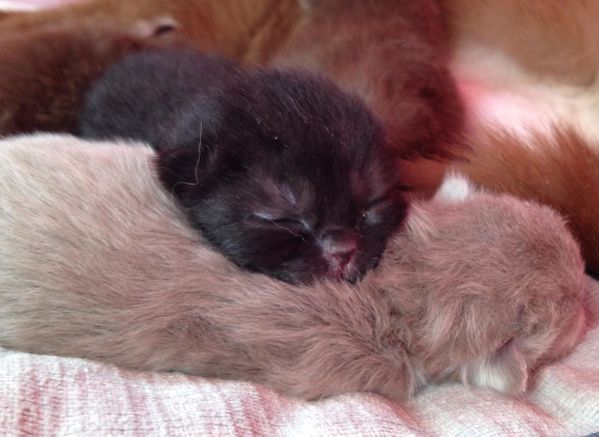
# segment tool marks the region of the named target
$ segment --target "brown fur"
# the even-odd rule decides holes
[[[127,27],[138,21],[162,15],[171,17],[179,23],[179,31],[195,48],[210,52],[216,52],[226,56],[241,60],[247,57],[253,60],[266,58],[266,53],[276,49],[277,45],[283,42],[301,14],[296,0],[261,0],[257,2],[252,0],[174,0],[91,0],[60,8],[32,13],[23,13],[11,14],[0,21],[0,33],[11,34],[52,25],[76,26],[83,25],[91,26],[100,21],[110,21],[116,26]]]
[[[473,191],[465,180],[451,177],[432,201],[415,204],[404,230],[391,241],[379,268],[355,286],[335,282],[295,286],[241,270],[210,249],[186,223],[170,195],[162,191],[151,166],[153,153],[145,147],[85,142],[68,136],[46,136],[5,139],[0,147],[0,345],[33,352],[77,356],[108,361],[122,366],[152,370],[176,370],[212,377],[241,379],[266,384],[288,394],[312,399],[351,391],[369,391],[402,400],[427,383],[453,379],[510,394],[521,394],[526,388],[529,374],[542,363],[554,361],[572,349],[586,329],[587,315],[584,306],[586,281],[578,246],[566,228],[563,219],[548,207]]]
[[[463,56],[463,69],[477,69],[476,65],[485,62],[484,58],[493,53],[498,53],[511,61],[534,81],[543,80],[577,86],[586,86],[594,84],[599,65],[599,35],[595,19],[599,13],[599,4],[591,0],[569,0],[566,5],[562,0],[441,0],[451,23],[451,32],[459,56]],[[490,64],[487,69],[478,68],[482,78],[505,77],[510,68],[493,68]],[[474,44],[484,48],[468,55]]]
[[[55,26],[9,35],[0,35],[0,135],[37,131],[74,132],[79,114],[83,106],[84,93],[109,65],[129,53],[137,52],[152,47],[158,47],[171,44],[171,35],[160,33],[162,26],[173,26],[173,21],[168,17],[156,17],[150,20],[139,20],[125,29],[105,23],[97,23],[90,27],[84,26],[74,27]]]
[[[550,134],[539,133],[531,128],[529,135],[514,135],[504,130],[489,130],[476,137],[477,147],[464,156],[470,161],[457,167],[477,184],[496,192],[506,192],[522,198],[534,200],[550,205],[562,213],[567,219],[572,230],[581,242],[583,253],[589,268],[595,272],[599,272],[599,192],[599,156],[574,129],[555,126]]]
[[[447,54],[445,26],[435,0],[404,1],[394,0],[320,0],[309,3],[305,14],[287,43],[273,59],[274,64],[308,68],[328,76],[347,91],[361,96],[385,125],[390,143],[404,156],[448,155],[462,128],[462,107],[453,81],[445,67]]]
[[[423,155],[446,156],[451,154],[450,147],[462,129],[462,109],[454,84],[445,67],[446,61],[445,27],[435,0],[403,1],[389,0],[359,1],[321,0],[314,2],[299,2],[295,0],[273,0],[257,2],[238,0],[223,2],[212,0],[93,0],[63,8],[31,14],[18,14],[0,22],[0,32],[14,32],[51,23],[88,23],[107,18],[118,25],[129,25],[132,20],[159,14],[172,16],[179,24],[181,35],[190,40],[195,47],[249,63],[286,65],[312,69],[328,76],[347,90],[364,98],[386,126],[389,141],[406,157]]]

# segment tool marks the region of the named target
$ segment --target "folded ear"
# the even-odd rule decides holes
[[[159,179],[167,190],[179,198],[184,198],[190,191],[199,189],[202,181],[206,175],[207,168],[213,160],[213,149],[207,144],[204,143],[197,146],[187,146],[159,151],[155,159],[155,163]]]
[[[513,339],[497,351],[493,356],[485,358],[469,363],[462,368],[461,374],[461,378],[464,383],[478,387],[492,389],[501,393],[508,395],[516,396],[522,394],[526,391],[528,380],[528,367],[524,356],[518,347],[515,341]]]

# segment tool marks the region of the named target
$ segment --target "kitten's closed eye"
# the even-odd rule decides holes
[[[393,209],[396,204],[401,203],[400,199],[402,198],[403,187],[399,186],[393,188],[385,193],[384,195],[377,197],[369,203],[367,207],[361,211],[361,215],[359,221],[355,228],[359,228],[364,225],[375,225],[385,219],[386,213],[389,209]]]
[[[312,233],[313,231],[312,226],[304,220],[298,217],[292,217],[278,216],[263,212],[257,212],[249,216],[249,222],[251,225],[271,227],[278,227],[297,234]]]
[[[361,101],[345,93],[327,80],[302,71],[243,70],[226,60],[185,51],[175,52],[157,51],[125,59],[111,70],[96,86],[91,98],[89,123],[85,122],[87,134],[133,138],[147,142],[159,150],[156,165],[162,183],[180,202],[190,222],[218,250],[241,267],[291,282],[306,283],[323,277],[355,281],[376,265],[391,234],[401,223],[405,214],[404,200],[391,196],[364,203],[364,196],[389,194],[389,189],[399,183],[392,152],[386,147],[383,129]],[[202,146],[199,160],[197,145],[200,138]]]

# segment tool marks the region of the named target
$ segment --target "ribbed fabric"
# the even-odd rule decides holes
[[[266,388],[244,383],[212,380],[175,374],[163,374],[122,370],[110,365],[72,358],[60,358],[0,350],[0,435],[69,436],[316,436],[385,436],[412,435],[465,436],[579,436],[599,431],[599,329],[594,329],[572,355],[540,372],[534,389],[526,400],[509,399],[491,392],[454,385],[428,388],[413,401],[398,405],[377,396],[365,394],[351,394],[312,403],[286,398]]]

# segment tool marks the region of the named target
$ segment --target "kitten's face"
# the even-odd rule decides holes
[[[330,84],[299,73],[257,73],[241,86],[233,89],[227,97],[228,110],[224,111],[225,131],[206,139],[196,177],[195,167],[198,162],[198,148],[167,152],[160,157],[161,176],[168,188],[173,190],[185,208],[191,221],[214,246],[239,265],[290,282],[306,283],[318,278],[357,280],[369,269],[375,267],[390,235],[404,219],[406,208],[393,158],[384,144],[379,126],[360,102],[343,94]]]

